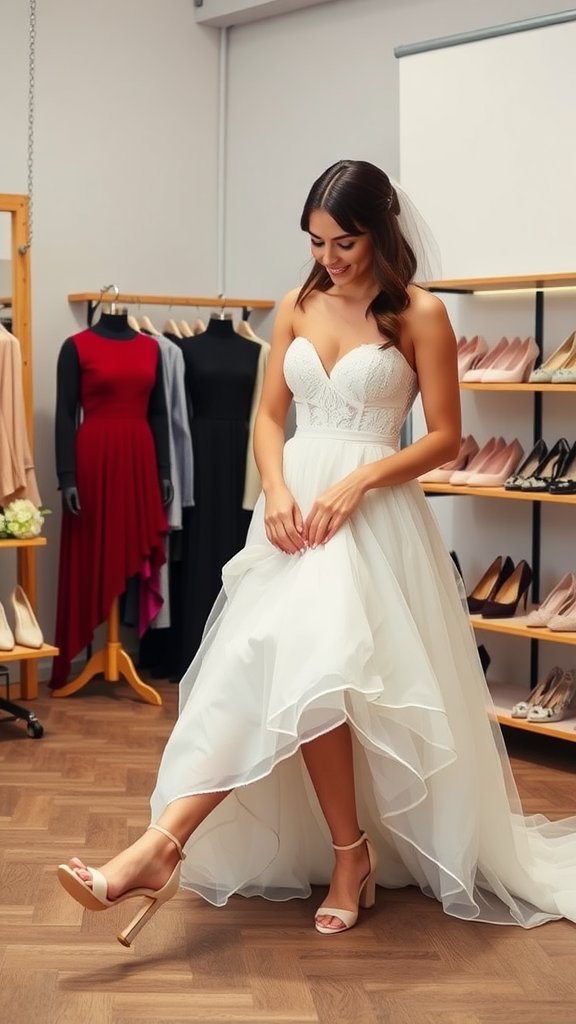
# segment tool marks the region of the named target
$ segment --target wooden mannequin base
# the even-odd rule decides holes
[[[142,681],[138,675],[133,662],[120,643],[109,641],[102,650],[93,655],[88,662],[81,674],[61,688],[53,691],[52,696],[57,698],[70,696],[82,688],[97,675],[103,675],[105,680],[109,682],[118,682],[122,675],[136,693],[147,703],[158,706],[162,706],[162,698],[156,690]]]

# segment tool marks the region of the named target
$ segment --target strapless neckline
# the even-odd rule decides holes
[[[296,341],[304,341],[312,350],[323,373],[328,380],[331,380],[334,373],[338,367],[352,355],[360,350],[367,349],[380,348],[382,342],[374,342],[362,343],[349,350],[340,357],[333,365],[330,371],[327,370],[314,344],[307,336],[299,335],[293,339],[292,344]],[[406,359],[402,352],[392,345],[387,351],[391,350],[397,353],[413,376],[416,376],[415,372]]]

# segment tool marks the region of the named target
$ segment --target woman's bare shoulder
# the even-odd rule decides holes
[[[408,291],[410,303],[406,314],[425,315],[435,315],[445,313],[445,306],[442,300],[436,295],[424,288],[414,285],[408,285]]]

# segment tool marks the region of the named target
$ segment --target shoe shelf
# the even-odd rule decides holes
[[[497,277],[430,281],[425,286],[429,291],[468,294],[479,292],[495,291],[493,292],[523,290],[539,292],[552,288],[576,288],[576,273],[569,272],[556,274],[527,275],[511,277]]]
[[[551,630],[546,627],[538,628],[530,627],[525,624],[525,616],[516,616],[508,618],[489,619],[476,614],[470,616],[470,622],[475,630],[483,630],[517,636],[538,641],[550,641],[570,645],[576,645],[576,632]]]
[[[481,496],[492,498],[501,498],[518,500],[527,500],[533,502],[550,502],[562,504],[576,504],[576,495],[558,495],[545,492],[528,492],[507,490],[503,487],[472,487],[464,485],[458,486],[447,484],[426,483],[421,485],[425,493],[444,495],[458,495]]]
[[[511,684],[489,682],[488,685],[494,705],[494,711],[499,724],[533,733],[537,733],[572,742],[576,742],[576,716],[567,717],[557,722],[542,723],[538,722],[530,722],[526,719],[512,718],[511,709],[519,698],[518,686]]]
[[[459,386],[461,390],[474,390],[488,392],[496,391],[523,392],[569,392],[576,393],[576,384],[532,383],[519,383],[515,384],[499,383],[495,383],[485,384],[481,382],[469,382],[461,381]]]
[[[544,299],[547,289],[576,289],[576,272],[533,276],[449,280],[429,282],[426,287],[432,292],[470,295],[479,292],[503,293],[524,290],[534,292],[534,335],[539,351],[543,353],[544,321]],[[423,483],[422,488],[426,495],[468,496],[521,500],[531,502],[531,533],[532,601],[536,607],[540,601],[541,523],[542,503],[576,505],[576,495],[557,495],[546,492],[520,491],[507,490],[503,487],[482,487],[456,486],[445,483]],[[539,641],[552,641],[571,646],[576,645],[576,632],[564,632],[528,627],[522,615],[501,619],[486,619],[479,615],[473,615],[469,618],[474,629],[517,636],[530,641],[530,689],[534,688],[539,680],[538,660]],[[489,684],[493,697],[498,721],[503,725],[566,739],[576,743],[576,716],[552,723],[530,723],[526,720],[512,718],[511,709],[520,697],[517,684]],[[459,383],[461,391],[489,392],[526,392],[532,394],[531,407],[533,444],[543,437],[543,406],[549,393],[569,393],[576,396],[576,385],[572,383],[489,383],[464,381]]]

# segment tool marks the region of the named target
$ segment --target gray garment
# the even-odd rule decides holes
[[[171,477],[174,489],[174,498],[168,509],[168,520],[171,530],[182,529],[182,508],[194,506],[193,485],[193,457],[192,442],[188,414],[184,357],[179,347],[163,335],[155,335],[161,355],[168,416]]]
[[[179,347],[163,335],[154,335],[159,346],[162,362],[163,377],[168,413],[169,447],[171,478],[174,490],[174,497],[167,510],[167,515],[170,531],[182,530],[182,508],[194,506],[193,485],[193,454],[185,382],[185,367],[183,354]],[[152,628],[166,628],[170,626],[169,575],[170,539],[168,535],[165,542],[166,552],[166,561],[159,572],[159,587],[164,604],[151,624]]]

